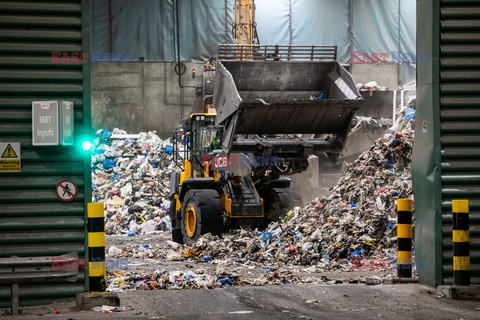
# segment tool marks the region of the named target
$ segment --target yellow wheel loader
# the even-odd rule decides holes
[[[230,228],[237,228],[243,224],[261,228],[283,216],[293,207],[301,204],[299,194],[291,189],[289,175],[304,171],[308,165],[307,158],[311,155],[326,154],[333,159],[341,153],[355,112],[363,102],[351,76],[336,60],[336,47],[301,46],[220,45],[215,70],[211,77],[204,77],[203,96],[204,112],[193,113],[183,121],[185,148],[181,151],[175,148],[174,155],[183,154],[182,172],[174,173],[171,180],[170,209],[174,242],[192,244],[204,233],[218,234]],[[174,134],[174,147],[180,137]]]
[[[185,147],[182,151],[174,148],[174,156],[183,155],[182,172],[173,174],[170,185],[170,216],[172,220],[172,239],[179,243],[192,244],[204,233],[219,234],[228,229],[246,225],[264,227],[270,222],[282,218],[291,208],[302,204],[297,192],[290,188],[290,179],[286,176],[304,171],[308,166],[307,158],[311,155],[325,154],[334,159],[342,152],[354,113],[363,102],[351,76],[336,60],[337,48],[333,46],[260,46],[256,30],[254,0],[235,0],[233,34],[237,45],[220,45],[214,71],[205,71],[203,77],[203,97],[199,113],[193,113],[183,123]],[[180,137],[175,132],[172,140],[175,147]],[[213,69],[210,60],[206,69]]]

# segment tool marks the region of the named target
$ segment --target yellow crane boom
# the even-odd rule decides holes
[[[258,44],[258,39],[256,31],[255,12],[255,5],[254,0],[236,0],[234,8],[235,16],[234,29],[233,27],[235,40],[237,44],[243,44],[252,45],[256,43]]]

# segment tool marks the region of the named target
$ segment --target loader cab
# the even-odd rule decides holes
[[[216,113],[193,113],[184,123],[184,128],[185,132],[189,132],[189,140],[187,146],[187,152],[189,156],[186,158],[191,162],[192,168],[192,176],[198,176],[204,170],[203,167],[204,160],[221,152],[221,144],[223,127],[215,125],[215,121]]]
[[[191,148],[193,150],[198,150],[202,152],[202,154],[215,152],[219,150],[221,141],[221,127],[215,125],[215,116],[207,114],[205,115],[199,115],[191,117],[191,129],[190,131],[192,136],[191,143],[192,141]]]

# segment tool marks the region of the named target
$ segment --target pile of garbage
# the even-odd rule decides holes
[[[124,130],[114,129],[112,133],[107,130],[98,130],[92,157],[92,176],[93,202],[105,202],[105,218],[106,234],[127,234],[131,236],[153,232],[157,230],[171,230],[171,223],[168,214],[169,202],[168,198],[170,176],[176,169],[172,154],[172,147],[168,140],[164,141],[153,132],[144,132],[137,134],[127,134]]]
[[[236,261],[252,261],[268,264],[280,263],[288,265],[292,264],[325,268],[341,268],[341,264],[351,264],[353,258],[383,259],[388,258],[394,260],[396,253],[396,199],[413,197],[410,171],[414,132],[415,101],[409,105],[403,108],[400,115],[391,132],[384,137],[377,140],[369,150],[361,154],[356,161],[347,164],[346,170],[336,185],[330,191],[328,196],[316,199],[303,208],[295,208],[289,212],[284,221],[272,223],[264,232],[239,230],[220,238],[206,234],[192,246],[190,255],[196,259],[223,259],[232,258]]]
[[[238,285],[255,285],[301,283],[362,283],[374,285],[392,278],[396,270],[396,200],[400,198],[412,198],[412,188],[410,172],[415,120],[415,100],[405,106],[388,134],[378,140],[354,161],[346,164],[345,172],[326,197],[316,198],[303,208],[292,208],[283,221],[271,223],[264,231],[243,229],[234,230],[219,237],[209,234],[204,235],[190,248],[165,239],[151,244],[108,248],[107,258],[132,258],[136,265],[123,270],[107,270],[109,291],[136,289],[173,289],[214,288]],[[332,271],[355,271],[375,269],[375,274],[345,279],[334,279]],[[131,221],[139,222],[136,215]],[[120,184],[116,189],[120,189],[126,184]],[[132,217],[128,214],[120,217]],[[128,207],[123,205],[121,211]]]

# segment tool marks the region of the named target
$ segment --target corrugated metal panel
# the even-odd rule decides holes
[[[21,143],[22,169],[20,173],[0,173],[0,257],[19,256],[54,256],[76,251],[81,258],[85,258],[86,226],[85,202],[90,201],[91,189],[89,159],[74,147],[32,147],[32,122],[31,100],[53,100],[62,99],[74,101],[75,132],[76,136],[90,126],[90,91],[89,68],[87,64],[52,63],[51,51],[74,52],[88,52],[88,2],[79,0],[51,1],[0,1],[0,141]],[[86,276],[82,271],[76,283],[53,281],[20,286],[20,304],[43,303],[56,298],[72,297],[78,292],[86,291]],[[79,194],[73,202],[65,203],[57,199],[54,186],[62,179],[72,179],[79,188]],[[10,292],[8,287],[0,287],[0,308],[8,305]]]
[[[445,284],[453,284],[453,273],[452,262],[453,250],[451,237],[452,228],[451,199],[470,199],[471,270],[472,282],[480,285],[480,132],[480,58],[480,2],[476,1],[442,0],[441,4],[440,39],[440,98],[442,158],[441,168],[442,172],[443,252],[443,274]]]

